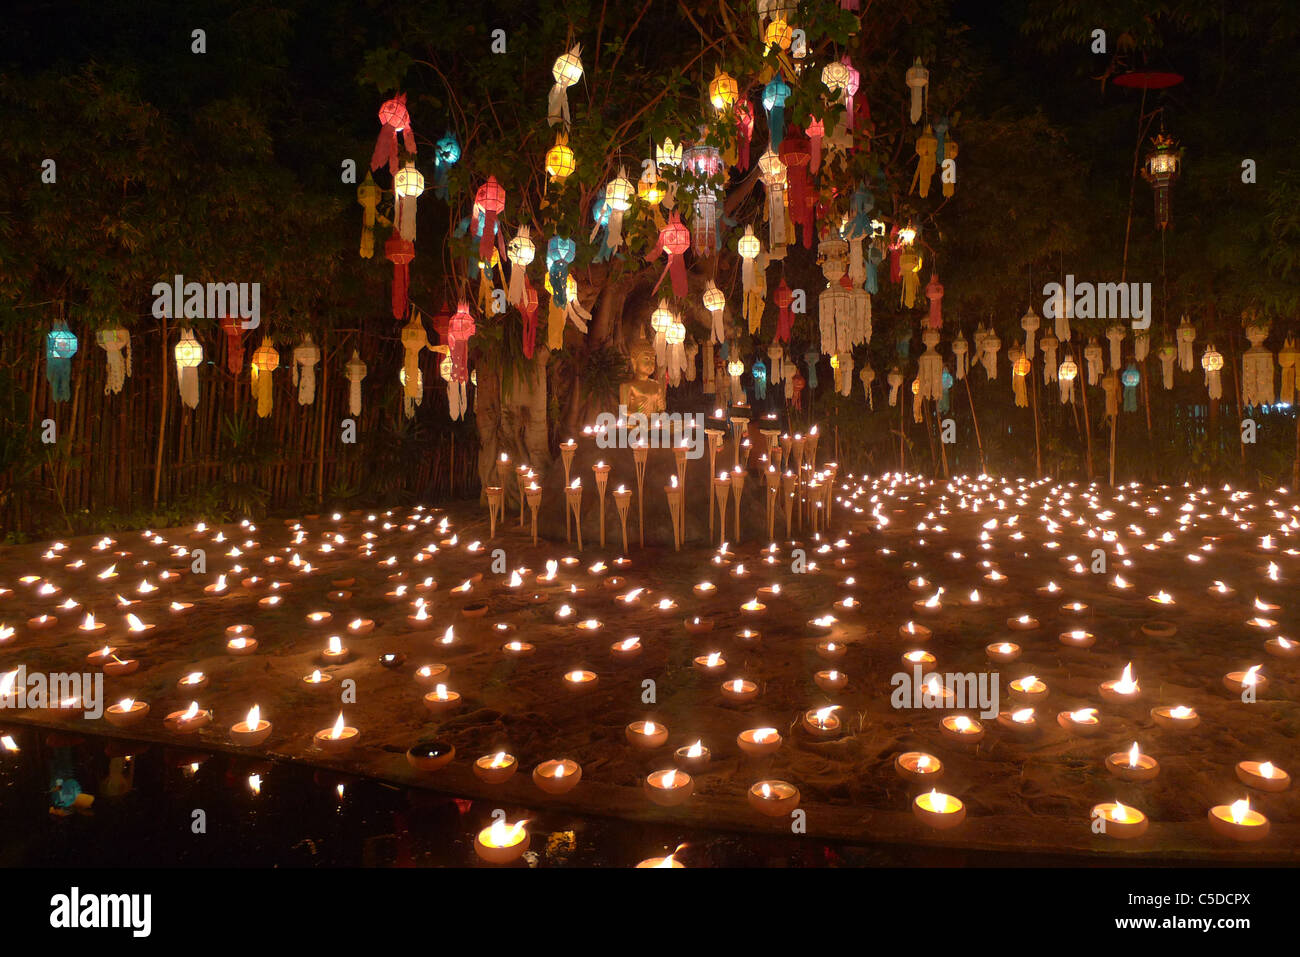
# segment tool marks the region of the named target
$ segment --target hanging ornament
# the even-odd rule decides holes
[[[544,169],[551,182],[559,185],[563,185],[568,176],[576,170],[576,158],[573,150],[569,147],[567,134],[561,132],[556,135],[555,143],[545,156],[544,163]]]
[[[622,230],[623,214],[630,209],[637,191],[628,178],[625,167],[620,167],[617,177],[606,186],[604,199],[609,212],[608,237],[607,242],[610,248],[616,251],[622,245]]]
[[[849,290],[839,281],[846,275],[847,265],[848,244],[839,238],[829,238],[822,241],[818,247],[822,270],[828,285],[819,295],[819,324],[821,352],[830,355],[851,350],[853,345],[853,302]]]
[[[656,309],[652,311],[650,318],[650,324],[653,335],[653,341],[656,357],[656,370],[667,368],[668,361],[667,350],[667,334],[670,327],[677,322],[678,318],[665,299],[661,299]]]
[[[838,385],[839,394],[846,397],[851,394],[853,379],[854,361],[852,352],[846,352],[837,355],[840,379]]]
[[[412,242],[416,239],[416,211],[418,197],[424,193],[424,177],[416,168],[413,161],[407,159],[394,178],[395,209],[396,227],[402,239]]]
[[[784,126],[785,122],[784,106],[791,93],[791,89],[779,72],[764,87],[762,99],[767,118],[769,133],[769,152],[772,145],[779,144],[785,136]]]
[[[1044,385],[1049,384],[1057,379],[1058,371],[1057,355],[1060,342],[1054,334],[1049,330],[1041,340],[1041,349],[1044,355],[1043,372],[1043,379]]]
[[[924,105],[924,95],[927,89],[929,81],[929,72],[922,64],[920,57],[917,57],[912,67],[908,68],[905,75],[905,81],[910,90],[910,121],[914,124],[920,120]]]
[[[1122,366],[1122,344],[1125,333],[1125,327],[1121,324],[1113,324],[1106,328],[1106,334],[1110,347],[1110,371],[1118,371]]]
[[[1028,407],[1027,382],[1032,366],[1030,360],[1026,357],[1023,349],[1017,345],[1012,347],[1008,351],[1008,358],[1012,371],[1012,381],[1016,407],[1021,408]]]
[[[919,273],[922,263],[921,255],[914,248],[908,247],[900,251],[900,275],[902,287],[900,299],[903,306],[910,309],[914,307],[920,286]]]
[[[409,263],[413,260],[415,253],[413,242],[403,239],[395,230],[385,242],[385,257],[393,263],[392,312],[395,319],[401,320],[406,312],[409,301]]]
[[[1026,355],[1032,357],[1034,353],[1035,334],[1041,325],[1041,319],[1031,306],[1021,318],[1020,325],[1025,334],[1025,344],[1024,351]]]
[[[768,374],[769,382],[774,386],[786,381],[786,368],[784,347],[778,343],[772,343],[767,350],[769,360],[768,365]]]
[[[678,320],[674,320],[668,327],[665,333],[667,368],[667,380],[669,385],[676,387],[680,385],[686,365],[686,355],[684,346],[686,335],[685,325]]]
[[[448,197],[448,177],[451,167],[457,163],[461,157],[461,147],[454,134],[449,130],[435,142],[435,157],[434,176],[435,196],[445,201]]]
[[[548,242],[546,259],[548,287],[552,295],[552,306],[565,307],[567,300],[569,267],[576,255],[576,243],[571,239],[555,235]],[[561,348],[558,344],[551,348]]]
[[[651,292],[656,292],[665,275],[670,276],[674,297],[683,298],[688,295],[687,275],[684,260],[684,254],[690,247],[690,232],[682,222],[678,213],[674,210],[670,215],[664,228],[660,230],[657,244],[647,258],[647,262],[657,259],[661,252],[667,256],[667,262],[665,268]]]
[[[810,147],[809,173],[813,174],[817,173],[821,165],[822,155],[822,142],[825,135],[824,122],[819,118],[811,117],[807,126],[806,131]]]
[[[405,397],[412,399],[421,394],[422,379],[418,375],[420,354],[421,350],[428,349],[432,350],[421,316],[417,311],[413,311],[410,319],[402,329],[400,338],[404,352],[403,370],[404,376],[402,380]]]
[[[1148,154],[1142,169],[1143,178],[1153,186],[1155,199],[1155,218],[1158,229],[1165,230],[1170,226],[1170,186],[1178,176],[1180,170],[1182,151],[1173,139],[1162,131],[1153,138],[1153,148]]]
[[[919,398],[939,400],[942,396],[942,377],[943,365],[942,358],[937,349],[940,339],[940,334],[937,328],[926,328],[921,335],[924,350],[918,358],[918,372]]]
[[[887,381],[889,388],[888,401],[891,408],[897,405],[899,390],[904,381],[904,377],[897,367],[893,367],[887,375]]]
[[[1123,387],[1123,411],[1128,412],[1133,412],[1137,410],[1137,389],[1141,376],[1136,363],[1130,362],[1122,374],[1121,379]]]
[[[203,350],[201,345],[196,339],[191,329],[186,328],[181,331],[179,340],[173,350],[179,391],[183,405],[191,409],[197,408],[200,399],[198,369],[203,359]]]
[[[1073,358],[1067,355],[1058,368],[1057,378],[1060,391],[1060,400],[1061,404],[1073,403],[1073,383],[1079,372],[1078,367]]]
[[[316,376],[315,367],[320,361],[320,351],[308,332],[302,341],[293,351],[292,383],[298,388],[298,405],[310,405],[314,403],[316,387]]]
[[[562,122],[566,128],[571,124],[567,90],[578,82],[583,76],[583,66],[580,58],[581,50],[580,44],[575,44],[569,52],[558,57],[553,65],[552,74],[555,81],[548,98],[548,125],[554,126]]]
[[[722,342],[726,340],[724,324],[724,311],[726,303],[725,296],[717,287],[713,280],[708,280],[702,298],[704,307],[711,314],[711,334],[713,341]]]
[[[1101,383],[1105,398],[1105,417],[1109,419],[1117,416],[1119,411],[1119,378],[1113,371],[1104,375]]]
[[[997,362],[997,354],[1002,344],[1000,339],[994,331],[988,330],[982,341],[982,347],[980,359],[989,380],[996,380],[998,371]]]
[[[702,186],[694,191],[692,211],[691,244],[699,258],[708,258],[717,250],[719,237],[717,226],[719,213],[717,205],[717,194],[710,186]]]
[[[226,366],[232,376],[238,377],[242,371],[244,359],[244,350],[242,337],[243,329],[239,318],[227,316],[219,320],[220,327],[226,338]]]
[[[251,364],[251,390],[257,402],[257,415],[261,418],[265,418],[271,414],[273,397],[272,388],[273,383],[272,374],[279,364],[280,356],[269,337],[264,337],[260,346],[254,352]]]
[[[382,127],[373,152],[370,165],[371,170],[377,169],[386,164],[393,175],[398,172],[399,154],[397,134],[401,132],[406,153],[414,154],[418,151],[406,104],[406,95],[402,93],[384,102],[378,112]]]
[[[783,276],[773,295],[773,299],[778,309],[778,320],[776,332],[774,337],[775,341],[782,343],[789,343],[794,321],[790,306],[793,302],[793,294]]]
[[[1281,367],[1281,387],[1278,397],[1278,402],[1292,405],[1296,402],[1297,368],[1300,358],[1300,351],[1294,339],[1286,338],[1278,354],[1278,360]]]
[[[1194,367],[1194,357],[1193,346],[1196,336],[1196,331],[1187,316],[1183,316],[1176,333],[1177,337],[1179,366],[1184,372],[1191,372]]]
[[[572,274],[566,275],[563,305],[560,305],[554,291],[551,275],[549,273],[544,280],[545,289],[551,293],[550,307],[548,311],[548,348],[558,349],[563,347],[563,334],[566,321],[571,322],[578,331],[585,335],[592,316],[578,301],[578,291],[576,278]]]
[[[738,85],[735,79],[728,73],[718,68],[708,87],[710,101],[715,110],[721,113],[734,105],[738,97]]]
[[[820,357],[819,351],[809,349],[805,354],[804,359],[808,369],[806,377],[809,389],[814,391],[817,387],[818,383],[817,368]]]
[[[683,144],[674,144],[671,137],[666,137],[662,144],[656,147],[655,154],[655,165],[659,168],[678,169],[682,166],[683,158]],[[670,210],[675,207],[677,183],[668,181],[662,203]]]
[[[519,306],[524,302],[527,280],[526,267],[532,263],[535,257],[536,247],[530,236],[530,228],[526,225],[520,225],[517,230],[515,237],[511,239],[507,246],[507,258],[511,264],[511,272],[507,294],[507,301],[512,305]]]
[[[367,373],[367,366],[361,359],[355,347],[352,356],[345,365],[345,375],[349,382],[349,410],[351,416],[356,417],[361,414],[361,401],[362,397],[361,384]]]
[[[766,365],[760,357],[753,364],[751,370],[751,377],[756,401],[765,401],[768,381],[768,373]]]
[[[872,385],[876,376],[874,369],[868,364],[863,367],[859,374],[859,377],[862,383],[864,392],[868,402],[870,410],[874,411],[874,404],[872,390]]]
[[[660,207],[666,196],[665,182],[659,177],[657,168],[653,162],[647,161],[637,185],[637,195],[647,206],[657,229],[662,229],[665,224]]]
[[[1173,344],[1165,343],[1159,350],[1158,355],[1162,368],[1162,382],[1164,389],[1171,391],[1174,387],[1174,365],[1177,354],[1177,349]]]
[[[1253,409],[1273,404],[1276,400],[1273,354],[1263,344],[1269,333],[1268,325],[1248,320],[1244,334],[1252,346],[1243,354],[1242,404]]]
[[[70,400],[70,374],[71,360],[78,350],[79,340],[70,330],[65,320],[57,319],[52,323],[52,327],[46,337],[46,377],[50,386],[52,399],[56,402],[64,402]]]
[[[731,404],[744,404],[745,396],[740,378],[745,370],[744,363],[738,358],[733,358],[727,363],[726,368],[730,381]]]
[[[786,229],[787,177],[785,166],[780,157],[769,149],[759,159],[760,177],[764,184],[768,201],[766,209],[769,226],[769,246],[771,259],[784,259],[788,238]]]
[[[363,208],[363,226],[360,245],[360,258],[369,259],[373,257],[374,247],[374,228],[376,223],[378,205],[382,195],[382,190],[374,183],[371,173],[367,171],[365,178],[357,189],[357,201]]]
[[[792,125],[779,147],[779,157],[784,166],[788,188],[788,199],[792,217],[801,230],[804,248],[811,249],[814,228],[813,207],[816,201],[816,192],[810,188],[808,167],[811,159],[811,149],[808,137]]]
[[[735,105],[734,114],[737,125],[737,149],[736,166],[739,171],[744,172],[748,170],[750,165],[750,149],[755,119],[752,106],[748,100],[741,100]]]
[[[1139,330],[1134,332],[1134,360],[1140,364],[1144,363],[1149,354],[1150,346],[1150,336],[1148,331],[1144,330]]]
[[[453,420],[458,420],[462,417],[467,406],[466,385],[469,380],[468,355],[468,346],[469,340],[476,330],[474,320],[465,301],[461,300],[458,304],[457,311],[448,322],[448,344],[451,363],[450,377],[448,383],[448,396],[450,413]]]
[[[918,192],[920,197],[924,199],[928,196],[930,185],[937,167],[937,160],[938,140],[928,123],[916,140],[915,151],[918,157],[918,165],[913,180],[913,189]]]
[[[929,312],[925,324],[928,328],[937,330],[942,328],[942,301],[944,294],[944,287],[940,282],[936,271],[932,271],[931,276],[925,290],[925,294],[929,302]]]
[[[413,418],[415,410],[423,401],[424,387],[422,370],[416,368],[416,374],[408,380],[407,372],[404,368],[399,371],[399,381],[403,391],[403,409],[404,417],[408,419]],[[450,372],[450,358],[446,357],[443,361],[445,368],[442,369],[445,378]]]
[[[523,352],[526,359],[532,359],[535,351],[538,315],[540,306],[538,290],[525,280],[525,293],[523,301],[518,304],[522,319],[522,342]]]
[[[486,261],[491,259],[497,228],[497,218],[504,209],[505,201],[505,191],[496,180],[494,176],[489,176],[486,182],[476,191],[472,215],[479,239],[479,258]]]
[[[1096,339],[1092,337],[1084,349],[1084,355],[1087,371],[1087,384],[1094,387],[1099,383],[1103,368],[1103,351]]]
[[[959,335],[952,343],[956,379],[965,379],[969,366],[969,346],[964,336]]]
[[[119,325],[101,329],[96,332],[96,341],[100,348],[105,349],[107,366],[106,374],[105,395],[121,393],[126,377],[131,374],[131,346],[129,333]]]
[[[737,250],[742,260],[742,280],[743,302],[742,314],[747,323],[751,335],[757,334],[761,322],[766,292],[766,272],[767,256],[763,254],[761,241],[753,234],[752,227],[747,225],[744,234],[737,243]]]

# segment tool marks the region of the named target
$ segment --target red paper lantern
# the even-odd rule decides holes
[[[409,264],[415,256],[414,243],[403,239],[395,231],[385,242],[385,257],[393,263],[394,271],[392,298],[392,310],[395,318],[400,319],[405,315],[409,299]]]
[[[811,157],[811,144],[807,136],[792,126],[779,147],[779,155],[786,168],[791,210],[802,231],[804,248],[811,248],[813,227],[812,211],[815,197],[810,197],[808,183],[808,167]]]
[[[793,324],[793,315],[790,308],[793,301],[793,293],[783,277],[773,294],[773,300],[778,308],[778,323],[775,338],[776,342],[789,343]]]
[[[667,254],[668,262],[665,268],[665,273],[671,276],[674,296],[685,297],[688,293],[687,277],[684,262],[684,254],[691,244],[690,230],[681,220],[679,213],[674,209],[665,225],[660,231],[658,244],[648,258],[653,261],[661,251]],[[662,273],[651,294],[657,290],[663,279]]]
[[[399,152],[397,141],[397,132],[402,131],[403,143],[408,153],[416,153],[416,144],[406,104],[406,94],[399,94],[393,98],[384,102],[377,113],[382,125],[371,160],[371,169],[377,169],[386,163],[393,174],[397,174],[398,166]]]
[[[482,208],[484,212],[484,220],[479,250],[479,259],[489,263],[494,242],[496,218],[504,210],[505,200],[505,191],[492,175],[488,179],[476,192],[475,205]]]
[[[456,313],[448,320],[447,335],[452,363],[451,380],[457,382],[467,382],[469,378],[468,363],[468,341],[476,330],[474,320],[469,311],[468,303],[460,301]]]

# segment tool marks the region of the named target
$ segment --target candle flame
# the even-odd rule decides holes
[[[1238,824],[1242,823],[1250,811],[1249,798],[1242,798],[1235,802],[1230,807],[1230,812],[1233,823]]]
[[[1259,765],[1258,772],[1263,778],[1272,778],[1275,776],[1276,770],[1275,766],[1270,762],[1265,762]]]
[[[931,809],[938,813],[947,813],[950,799],[948,795],[937,791],[933,788],[929,795]]]
[[[703,750],[701,741],[698,740],[688,747],[685,754],[689,758],[697,758],[702,756]],[[1270,771],[1267,776],[1271,776],[1272,765],[1266,765],[1262,767],[1268,767]]]
[[[340,712],[337,719],[332,728],[329,735],[330,739],[339,740],[343,735],[345,726],[343,714]]]

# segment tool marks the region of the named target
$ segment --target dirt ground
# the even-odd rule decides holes
[[[828,535],[815,541],[806,526],[768,556],[755,540],[734,545],[724,564],[707,543],[629,550],[630,563],[596,576],[588,566],[620,554],[592,543],[549,584],[536,581],[547,560],[578,556],[576,545],[532,541],[513,514],[489,541],[485,507],[312,515],[293,523],[122,533],[96,551],[99,536],[3,549],[0,560],[0,619],[14,634],[0,645],[0,671],[84,671],[87,654],[107,644],[141,665],[133,675],[105,678],[107,703],[131,695],[151,705],[144,724],[125,732],[94,721],[94,733],[232,752],[228,729],[256,703],[274,731],[253,753],[501,802],[503,808],[564,807],[586,813],[745,831],[791,828],[791,820],[765,818],[747,806],[746,791],[755,782],[776,777],[799,787],[807,832],[831,838],[1092,854],[1103,860],[1300,861],[1300,792],[1262,793],[1236,780],[1237,761],[1268,761],[1297,774],[1299,661],[1267,654],[1267,637],[1297,637],[1296,581],[1300,575],[1300,509],[1294,496],[1178,488],[1095,489],[999,480],[944,483],[841,477]],[[1011,733],[990,717],[977,747],[952,743],[939,732],[943,711],[891,706],[892,676],[913,670],[899,656],[917,647],[937,657],[927,671],[1000,673],[1001,711],[1012,710],[1008,682],[1032,673],[1049,687],[1033,734]],[[909,810],[917,792],[893,770],[898,752],[924,750],[945,764],[939,788],[963,800],[968,818],[953,830],[931,832]],[[673,750],[699,739],[713,754],[685,805],[661,809],[644,796],[644,776],[673,764]],[[1207,811],[1246,796],[1272,823],[1263,842],[1239,845],[1211,831]],[[1153,822],[1145,837],[1126,841],[1091,832],[1091,806],[1118,799]],[[1136,742],[1161,765],[1155,781],[1125,784],[1107,772],[1105,757]],[[546,796],[530,780],[537,763],[561,756],[581,763],[583,779],[566,796]],[[445,685],[462,696],[461,708],[436,717],[426,712],[415,670],[445,663]],[[429,736],[454,744],[456,760],[434,773],[412,770],[403,752]],[[485,785],[470,772],[475,758],[502,749],[518,756],[520,772],[503,785]],[[324,754],[312,741],[342,711],[360,744],[347,754]],[[785,737],[777,753],[755,760],[737,749],[737,733],[765,725]],[[1253,705],[1224,689],[1224,674],[1256,665],[1270,681]],[[169,732],[162,719],[193,701],[213,713],[212,724],[190,737]],[[1142,693],[1136,703],[1104,703],[1097,687],[1131,663]],[[835,704],[844,727],[838,737],[817,740],[799,726],[804,711]],[[648,753],[627,744],[625,726],[646,718],[669,727],[668,744]],[[1200,727],[1176,732],[1155,727],[1149,709],[1179,703],[1197,709]],[[1070,735],[1057,724],[1057,713],[1098,707],[1104,727],[1094,738]],[[0,721],[75,732],[82,718],[11,709]],[[260,647],[249,657],[226,654],[226,626],[251,624]],[[738,676],[758,683],[759,697],[741,705],[723,699],[719,685]],[[739,606],[774,582],[782,586],[761,617],[743,617]],[[984,647],[1003,640],[1023,645],[1021,659],[991,666]],[[325,667],[318,656],[336,633],[353,653],[348,663]],[[572,693],[562,677],[577,667],[599,675],[594,690]],[[812,676],[833,667],[849,676],[841,691],[819,691]],[[645,648],[634,660],[615,660],[609,646],[636,634]],[[1057,635],[1073,627],[1096,634],[1091,649],[1066,648]],[[198,695],[177,689],[177,679],[198,669],[211,681]],[[703,674],[692,660],[716,650],[726,659],[720,674]],[[205,549],[208,573],[196,575],[177,547]],[[911,619],[934,631],[926,641],[901,638],[898,627]],[[1092,567],[1100,548],[1106,572],[1072,574],[1066,555]],[[375,620],[372,634],[351,637],[343,625],[357,617]],[[429,602],[429,626],[409,621],[416,594]],[[127,612],[157,626],[144,638],[126,630]],[[321,690],[300,681],[316,667],[336,679]],[[1035,631],[1011,631],[1007,621],[1026,613],[1040,621]],[[87,609],[108,627],[93,636],[78,630]],[[826,639],[848,647],[833,664],[817,654]],[[510,656],[501,647],[512,639],[536,645],[529,656]],[[259,606],[275,580],[285,583],[278,608]],[[1218,579],[1237,590],[1231,598],[1212,598],[1206,590]],[[1172,637],[1142,632],[1153,619],[1174,624]],[[690,633],[684,618],[712,618],[713,631]],[[936,614],[913,609],[943,587]],[[230,586],[221,596],[203,592],[223,572]],[[340,703],[343,679],[355,680],[355,703]],[[57,626],[33,630],[30,617],[57,615]],[[839,619],[828,633],[809,624],[826,613]],[[692,586],[707,579],[717,586],[710,597],[697,597]],[[1111,590],[1116,573],[1135,586],[1125,595]],[[796,573],[797,546],[817,568]],[[483,579],[459,596],[451,589],[478,573]],[[734,637],[744,627],[762,632],[752,645]],[[173,600],[195,604],[184,617],[167,610]],[[406,656],[398,669],[381,665],[385,653]],[[1163,590],[1176,602],[1162,607],[1146,597]],[[1060,610],[1074,600],[1090,605],[1080,616]],[[314,611],[334,612],[326,625],[305,620]],[[847,612],[833,605],[850,594],[861,604]],[[36,594],[42,580],[62,589],[53,597]],[[411,591],[399,602],[384,595],[403,583]],[[566,623],[554,617],[565,602],[577,611]],[[523,586],[508,588],[511,572],[523,568]],[[1276,622],[1264,629],[1247,624],[1256,615]],[[644,588],[634,605],[617,598]],[[1281,607],[1257,612],[1256,598]],[[138,594],[145,578],[159,590]],[[482,618],[463,614],[483,602]],[[58,609],[71,596],[82,608]]]

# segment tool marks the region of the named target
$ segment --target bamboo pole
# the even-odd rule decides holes
[[[160,405],[159,432],[155,460],[153,493],[152,500],[154,508],[158,507],[161,485],[162,466],[168,402],[167,373],[167,354],[168,332],[167,319],[164,315],[161,322],[162,335],[161,333],[162,383]]]

